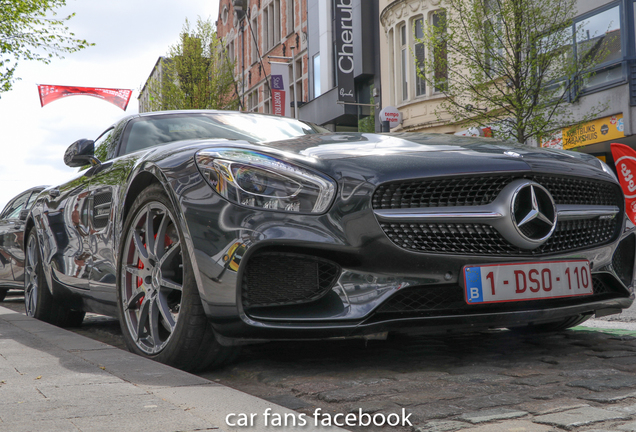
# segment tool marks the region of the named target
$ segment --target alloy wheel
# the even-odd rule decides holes
[[[160,202],[152,202],[139,209],[126,234],[126,240],[122,265],[120,290],[123,313],[127,328],[136,346],[145,353],[151,355],[157,354],[165,348],[175,330],[179,318],[184,278],[181,240],[171,211]]]

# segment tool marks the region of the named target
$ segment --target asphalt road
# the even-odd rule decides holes
[[[350,430],[412,432],[454,431],[477,426],[492,430],[491,426],[503,420],[517,422],[512,430],[585,430],[592,423],[599,430],[610,430],[618,422],[629,422],[632,411],[636,418],[636,315],[631,310],[619,316],[585,322],[584,326],[608,326],[624,330],[578,329],[547,335],[521,335],[508,331],[493,331],[470,334],[436,336],[398,335],[385,341],[339,340],[308,342],[281,342],[246,346],[235,363],[219,370],[203,372],[200,376],[312,416],[319,410],[324,413],[405,413],[414,426],[346,428]],[[115,319],[89,314],[76,332],[124,349],[118,322]],[[20,292],[10,292],[2,306],[23,312],[23,299]],[[578,423],[567,423],[572,416]]]

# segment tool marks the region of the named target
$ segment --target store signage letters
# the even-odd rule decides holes
[[[336,44],[337,54],[338,98],[340,101],[355,102],[354,87],[354,57],[353,53],[354,49],[353,22],[353,9],[352,0],[337,0],[336,5]]]

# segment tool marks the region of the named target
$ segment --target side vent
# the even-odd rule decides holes
[[[107,226],[109,221],[112,203],[112,192],[102,192],[95,195],[93,199],[93,225],[95,229],[103,229]]]

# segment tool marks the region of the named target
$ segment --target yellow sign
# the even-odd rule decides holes
[[[570,149],[615,139],[624,138],[623,115],[619,114],[617,115],[598,119],[584,124],[574,129],[566,128],[562,130],[563,149]]]

